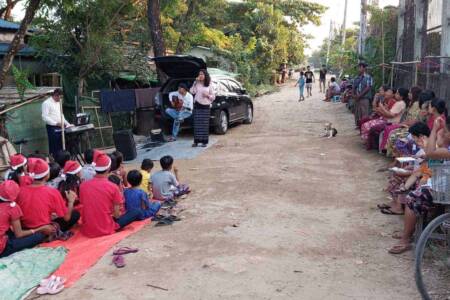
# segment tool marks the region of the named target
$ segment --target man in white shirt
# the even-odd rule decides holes
[[[165,112],[169,116],[174,120],[172,132],[172,137],[169,138],[169,141],[175,141],[177,137],[179,131],[180,125],[184,120],[192,115],[193,107],[193,96],[188,92],[188,88],[186,84],[180,83],[178,87],[178,91],[171,92],[169,95],[169,99],[173,108],[167,108]]]
[[[335,96],[336,95],[340,95],[341,91],[339,84],[336,82],[336,78],[335,77],[331,77],[328,90],[326,92],[326,99],[325,97],[324,101],[331,101],[331,98]]]
[[[58,151],[62,150],[61,122],[63,120],[65,127],[73,126],[65,119],[64,115],[61,116],[60,101],[62,93],[61,89],[55,89],[52,94],[52,96],[45,100],[42,104],[42,119],[46,124],[48,139],[49,148],[49,152],[54,158]]]

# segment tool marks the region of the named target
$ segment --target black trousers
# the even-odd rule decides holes
[[[58,218],[53,221],[57,223],[58,223],[60,227],[61,231],[63,231],[63,232],[68,230],[76,224],[80,218],[80,214],[77,210],[73,210],[69,221],[66,221],[62,218]]]
[[[62,151],[62,138],[61,127],[56,126],[46,125],[48,139],[49,153],[50,154],[54,157],[61,149]]]

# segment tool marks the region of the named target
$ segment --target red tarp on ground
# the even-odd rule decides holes
[[[150,223],[150,220],[143,220],[145,221],[135,222],[127,226],[121,231],[111,235],[95,238],[89,238],[81,234],[78,228],[71,230],[76,234],[67,241],[54,241],[50,243],[41,244],[42,247],[55,247],[62,246],[68,249],[68,253],[62,265],[55,271],[54,275],[60,276],[67,279],[65,286],[69,287],[72,285],[87,272],[89,268],[95,264],[100,258],[104,256],[106,252],[123,239],[143,228],[145,225]]]

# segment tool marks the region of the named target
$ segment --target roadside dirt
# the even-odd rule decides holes
[[[127,267],[118,269],[111,265],[111,252],[104,256],[76,285],[51,299],[295,299],[419,299],[413,279],[413,256],[411,252],[401,256],[391,256],[386,250],[396,242],[389,235],[402,226],[401,217],[381,215],[375,207],[377,203],[386,200],[386,194],[382,192],[388,174],[374,172],[388,162],[381,156],[364,150],[354,128],[352,116],[342,104],[322,103],[317,84],[314,88],[315,97],[297,103],[297,89],[287,85],[278,93],[255,99],[255,119],[253,125],[233,127],[226,136],[220,136],[218,143],[195,160],[176,162],[183,180],[189,183],[195,191],[181,204],[188,209],[182,213],[184,219],[172,226],[158,228],[151,225],[122,242],[123,246],[139,247],[139,253],[126,256]],[[319,138],[326,120],[332,122],[339,131],[338,136],[332,139]],[[160,286],[168,291],[155,288],[147,285]]]

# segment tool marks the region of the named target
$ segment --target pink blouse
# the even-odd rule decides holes
[[[192,87],[191,86],[190,93],[195,95],[194,98],[194,103],[197,102],[200,104],[205,105],[210,105],[215,99],[215,92],[211,82],[208,88],[201,83],[197,82],[196,81]]]

